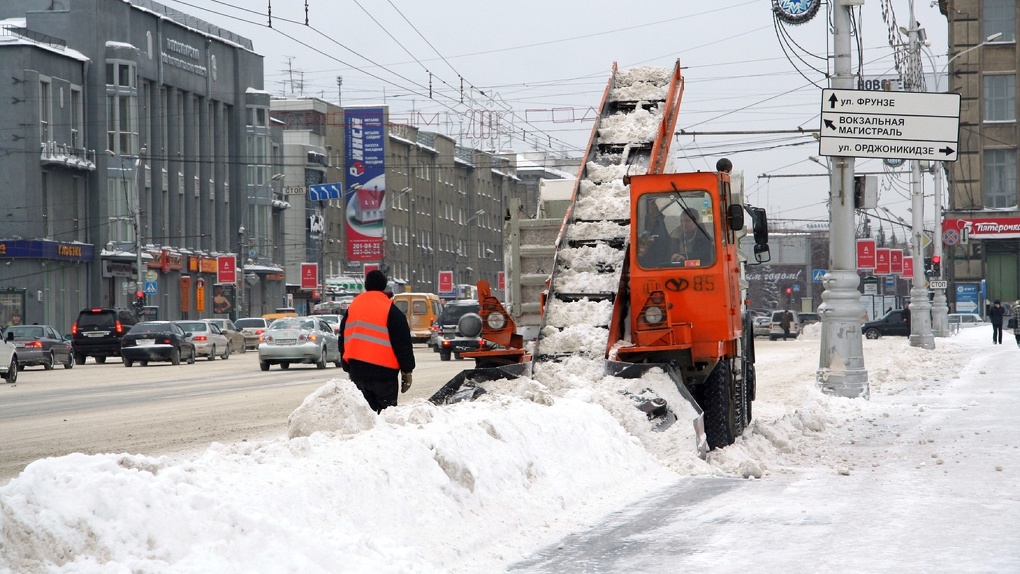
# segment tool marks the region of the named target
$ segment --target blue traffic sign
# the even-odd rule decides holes
[[[340,199],[342,195],[342,183],[327,183],[325,184],[308,185],[309,199],[312,201],[323,201],[331,199]]]
[[[154,295],[158,293],[157,282],[153,281],[146,281],[144,287],[144,293],[148,295]]]
[[[817,283],[821,283],[823,279],[823,276],[827,273],[827,269],[812,269],[812,282]]]

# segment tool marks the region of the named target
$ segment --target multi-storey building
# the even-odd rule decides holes
[[[242,314],[278,306],[284,295],[283,269],[271,250],[281,232],[271,210],[248,209],[276,186],[269,95],[263,89],[263,62],[248,39],[148,0],[55,3],[41,0],[10,0],[0,3],[0,74],[7,78],[0,90],[5,105],[0,112],[2,197],[4,222],[0,232],[1,320],[18,306],[28,322],[52,323],[66,329],[84,306],[129,306],[137,290],[147,290],[146,303],[157,308],[159,318],[210,316],[217,255],[240,253],[246,288],[241,294]]]
[[[984,299],[1012,301],[1020,297],[1020,191],[1017,178],[1017,144],[1020,139],[1017,122],[1017,71],[1020,55],[1017,49],[1018,9],[1016,0],[940,0],[939,7],[948,20],[949,44],[948,80],[949,91],[961,94],[960,147],[957,162],[947,164],[949,200],[943,223],[947,265],[943,266],[954,287],[978,292],[984,285]]]

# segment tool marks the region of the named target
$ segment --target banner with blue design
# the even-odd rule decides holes
[[[381,261],[383,254],[383,240],[385,225],[385,145],[386,135],[385,108],[353,108],[344,110],[346,188],[344,196],[347,245],[347,259],[351,261]]]

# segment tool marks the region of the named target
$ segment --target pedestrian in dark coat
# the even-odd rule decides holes
[[[992,324],[993,334],[993,344],[1002,344],[1002,334],[1003,320],[1005,313],[1005,309],[1001,306],[1001,302],[999,300],[995,300],[988,312],[989,319]]]
[[[398,391],[405,392],[410,388],[415,364],[411,334],[405,314],[396,307],[385,293],[388,281],[382,271],[375,270],[368,272],[364,283],[366,291],[354,298],[340,322],[340,349],[343,369],[362,393],[371,408],[378,413],[386,407],[397,405]],[[402,379],[398,385],[398,373]]]
[[[1011,311],[1011,316],[1014,324],[1013,331],[1018,347],[1020,347],[1020,300],[1016,300],[1014,304]]]
[[[783,330],[783,340],[787,340],[790,334],[790,331],[793,319],[792,313],[788,310],[784,310],[780,323],[780,325]]]

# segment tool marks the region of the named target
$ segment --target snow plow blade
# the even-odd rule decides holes
[[[696,442],[695,446],[700,458],[705,459],[709,450],[705,428],[703,410],[683,382],[681,374],[675,366],[669,363],[635,363],[606,360],[605,369],[606,375],[624,378],[640,378],[643,374],[652,369],[659,368],[666,372],[682,396],[693,408],[696,415],[692,421],[695,432]],[[659,408],[659,400],[673,418],[677,420],[677,416],[673,410],[668,408],[664,399],[659,398],[647,400]],[[650,420],[653,414],[648,410],[650,405],[638,406],[650,414]]]
[[[428,400],[434,404],[439,405],[473,400],[486,392],[483,386],[485,382],[500,380],[507,380],[531,376],[531,362],[505,365],[497,367],[469,369],[462,371],[432,395]]]

